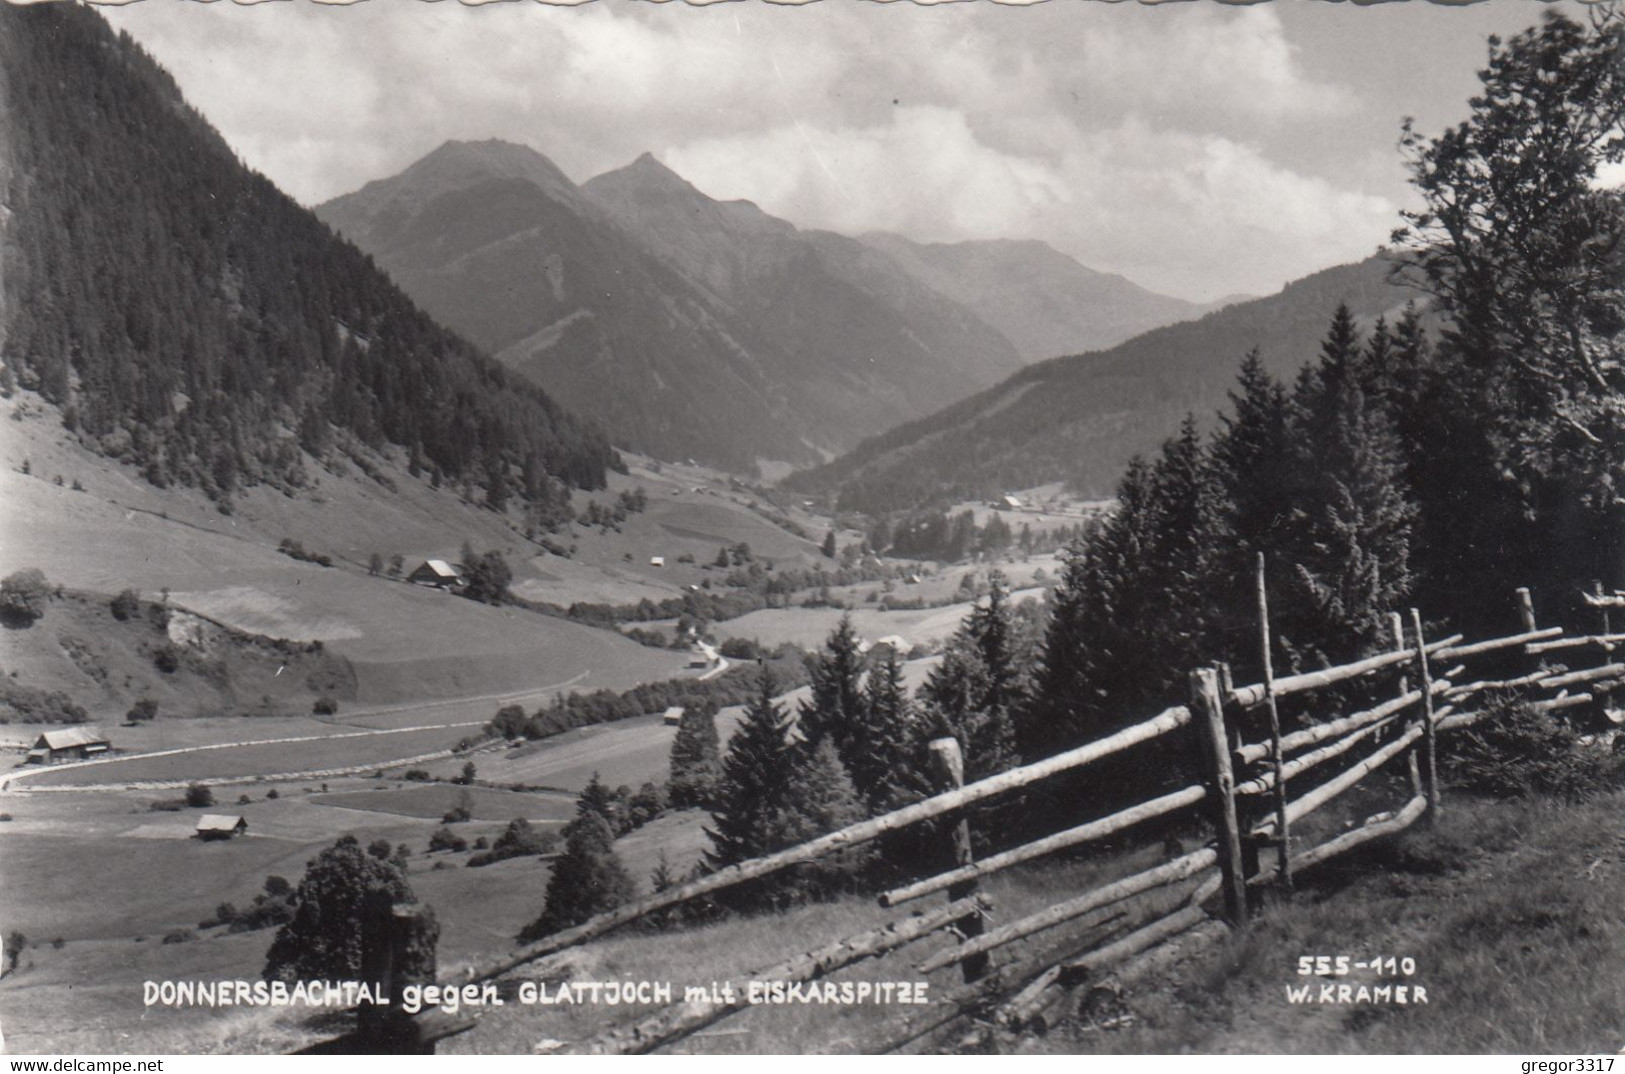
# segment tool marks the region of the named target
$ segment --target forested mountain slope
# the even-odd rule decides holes
[[[594,489],[618,461],[604,436],[428,318],[363,255],[239,160],[215,131],[183,100],[172,78],[131,41],[86,7],[50,4],[0,7],[0,87],[9,173],[4,191],[4,384],[32,387],[63,407],[64,421],[92,449],[140,467],[152,484],[201,486],[227,510],[236,489],[259,482],[294,490],[311,483],[307,462],[352,443],[402,446],[418,469],[483,485],[499,505],[512,493],[558,507],[569,485]]]
[[[1417,294],[1389,283],[1387,262],[1378,257],[1326,270],[1289,285],[1278,294],[1228,307],[1197,320],[1159,328],[1102,352],[1059,358],[1029,367],[997,386],[922,420],[906,424],[869,441],[838,461],[790,479],[797,489],[837,492],[842,507],[873,512],[894,511],[1065,480],[1083,494],[1108,497],[1131,456],[1155,449],[1190,412],[1206,417],[1223,406],[1242,358],[1257,346],[1269,371],[1288,377],[1315,355],[1328,318],[1341,301],[1359,318],[1394,312]]]

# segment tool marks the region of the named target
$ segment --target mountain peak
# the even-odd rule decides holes
[[[412,185],[453,189],[494,178],[527,180],[555,198],[574,198],[576,186],[548,157],[531,147],[498,139],[487,139],[478,141],[449,140],[410,166],[397,178]]]
[[[589,190],[614,188],[646,197],[655,194],[696,198],[705,197],[691,183],[658,159],[651,152],[645,151],[629,164],[594,177],[583,185]]]

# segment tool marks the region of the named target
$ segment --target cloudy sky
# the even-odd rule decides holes
[[[711,196],[748,199],[800,225],[850,232],[893,230],[927,242],[1010,236],[1045,240],[1093,268],[1120,273],[1152,289],[1193,299],[1266,292],[1321,267],[1367,256],[1386,238],[1409,194],[1395,143],[1405,114],[1430,133],[1464,116],[1490,32],[1508,35],[1539,20],[1541,3],[1505,0],[1453,8],[1412,1],[1367,7],[1302,0],[1235,8],[1207,2],[1154,5],[1061,0],[1026,7],[829,0],[793,7],[753,1],[707,5],[606,0],[566,8],[523,0],[470,7],[451,0],[373,0],[341,8],[297,0],[250,5],[144,0],[107,12],[175,74],[184,91],[246,160],[309,205],[399,171],[447,139],[503,138],[538,148],[578,182],[650,151]]]

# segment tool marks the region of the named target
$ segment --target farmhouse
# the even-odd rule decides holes
[[[247,819],[240,815],[205,814],[199,819],[195,830],[197,838],[205,840],[228,839],[247,831]]]
[[[26,755],[26,763],[53,764],[61,762],[88,759],[110,751],[110,742],[98,729],[91,727],[73,727],[43,732]]]
[[[877,640],[875,644],[879,646],[887,646],[900,655],[906,655],[912,648],[908,640],[899,634],[890,634]]]
[[[415,584],[450,589],[464,584],[464,578],[458,569],[442,560],[430,559],[410,573],[407,580]]]
[[[686,709],[682,706],[671,706],[664,710],[662,718],[663,724],[667,726],[679,726]]]

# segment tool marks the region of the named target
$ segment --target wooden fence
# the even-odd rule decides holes
[[[1608,633],[1568,638],[1560,627],[1538,628],[1527,590],[1517,591],[1522,630],[1467,644],[1459,634],[1428,641],[1420,614],[1392,615],[1392,650],[1341,666],[1276,678],[1265,658],[1261,683],[1235,686],[1224,667],[1193,670],[1188,701],[1089,744],[965,785],[958,745],[952,738],[931,743],[939,794],[760,859],[736,864],[606,912],[469,973],[468,983],[493,980],[655,913],[936,818],[953,868],[880,894],[882,907],[898,907],[941,893],[945,902],[749,974],[752,979],[810,981],[946,931],[958,940],[917,962],[921,975],[956,965],[964,984],[938,1003],[940,1025],[964,1007],[993,1008],[995,1020],[1009,1029],[1042,1028],[1069,989],[1102,976],[1171,939],[1213,923],[1212,902],[1226,927],[1245,927],[1265,886],[1290,889],[1295,874],[1440,813],[1437,737],[1481,719],[1476,703],[1494,690],[1521,690],[1548,712],[1592,704],[1621,690],[1625,664],[1610,659],[1625,637]],[[1016,847],[973,861],[967,809],[1088,767],[1139,745],[1178,735],[1201,757],[1201,780]],[[979,880],[1012,866],[1093,844],[1159,818],[1186,819],[1213,833],[1209,843],[1017,919],[992,925]],[[647,1052],[681,1039],[745,1007],[740,997],[676,1003],[645,1018],[566,1045],[565,1050],[595,1053]],[[1354,829],[1308,847],[1293,834],[1301,821],[1395,762],[1404,761],[1409,795]],[[995,967],[991,959],[1001,948],[1108,909],[1129,925],[1052,965]],[[435,1041],[471,1027],[471,1017],[373,1018],[346,1040],[322,1047],[431,1052]],[[430,950],[429,957],[395,958],[422,983],[432,979],[432,914],[392,914],[376,943],[396,952]],[[1149,916],[1135,909],[1136,896],[1185,884],[1174,910]],[[1314,710],[1326,695],[1369,698],[1359,710],[1340,714]],[[407,981],[385,954],[372,955],[394,995]],[[1269,620],[1260,570],[1260,646],[1271,651]],[[1282,703],[1301,706],[1304,726],[1283,732]],[[1494,678],[1472,678],[1467,669],[1492,657]],[[1596,667],[1570,667],[1575,655],[1602,657]],[[1341,758],[1332,776],[1316,781],[1317,770]]]

